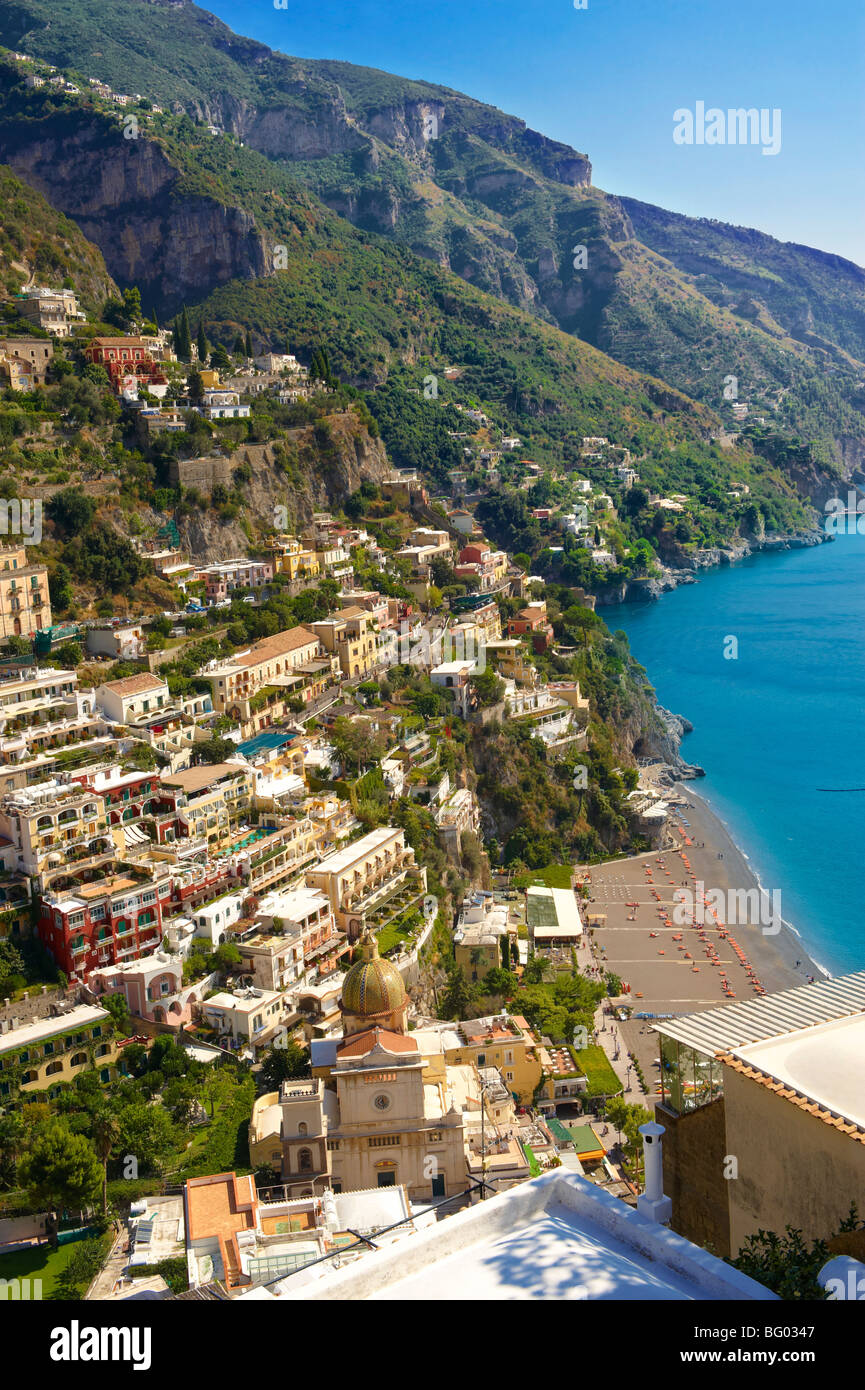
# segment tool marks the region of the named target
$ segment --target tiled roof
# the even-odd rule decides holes
[[[143,673],[124,678],[105,684],[104,689],[111,691],[121,697],[142,693],[148,690],[166,687],[163,679],[147,673]]]
[[[253,645],[247,653],[233,658],[233,664],[245,667],[254,666],[276,658],[308,645],[318,645],[318,637],[313,631],[303,626],[299,626],[263,639]]]
[[[366,1030],[351,1037],[336,1048],[339,1057],[365,1056],[377,1045],[392,1053],[418,1053],[418,1046],[415,1040],[411,1037],[388,1030],[375,1028]]]
[[[754,1081],[813,1116],[832,1126],[860,1143],[865,1144],[865,1129],[813,1101],[802,1093],[753,1065],[745,1062],[729,1053],[719,1053],[716,1059],[745,1077]]]
[[[171,775],[163,775],[160,779],[164,786],[178,788],[189,795],[206,788],[228,776],[236,775],[246,770],[241,763],[221,763],[197,766]]]

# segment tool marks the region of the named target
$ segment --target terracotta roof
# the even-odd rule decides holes
[[[299,626],[263,639],[253,645],[247,653],[233,658],[233,664],[245,667],[253,666],[271,660],[308,645],[318,646],[319,639],[313,631],[303,626]]]
[[[369,1029],[352,1036],[337,1047],[337,1055],[341,1057],[365,1056],[377,1045],[392,1053],[419,1053],[417,1042],[411,1037],[388,1030],[376,1028]]]
[[[860,1143],[865,1144],[865,1128],[843,1118],[813,1101],[787,1084],[776,1079],[752,1064],[746,1063],[729,1053],[719,1053],[716,1059],[745,1077],[754,1081],[813,1116],[832,1126]]]
[[[111,691],[121,697],[142,693],[147,690],[166,687],[166,683],[163,679],[147,673],[135,675],[106,683],[103,688]]]
[[[242,764],[228,763],[219,763],[199,766],[159,778],[164,785],[182,790],[189,794],[196,792],[213,784],[225,777],[237,774],[245,770]]]
[[[140,349],[149,346],[147,342],[141,337],[129,336],[121,336],[115,337],[105,336],[93,338],[88,346],[111,347],[131,347]]]

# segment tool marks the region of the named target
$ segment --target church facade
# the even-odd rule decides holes
[[[474,1068],[447,1066],[443,1051],[425,1056],[407,1025],[407,995],[398,968],[379,957],[375,938],[363,939],[360,958],[346,974],[342,994],[343,1037],[331,1041],[325,1063],[313,1066],[312,1082],[284,1082],[280,1092],[258,1098],[249,1131],[252,1164],[271,1166],[296,1197],[331,1187],[336,1192],[396,1185],[404,1186],[413,1200],[437,1200],[465,1191],[467,1184],[465,1109],[481,1100]]]

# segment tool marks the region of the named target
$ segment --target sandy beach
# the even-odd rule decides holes
[[[752,893],[760,888],[749,862],[710,807],[693,791],[692,784],[681,783],[674,790],[676,809],[669,822],[675,847],[590,867],[588,914],[602,914],[604,920],[592,929],[596,958],[629,985],[634,1011],[652,1015],[690,1013],[738,1000],[748,1000],[805,984],[822,973],[806,952],[800,938],[784,924],[767,920],[769,903],[764,901],[762,926],[760,912],[718,911],[719,923],[701,900],[699,885],[710,903],[719,901],[711,895],[721,893],[730,905],[729,890]],[[629,1044],[638,1057],[649,1081],[658,1046],[649,1021],[633,1020],[624,1027]],[[691,895],[686,909],[673,895],[683,889]]]

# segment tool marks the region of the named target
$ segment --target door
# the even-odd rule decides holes
[[[377,1176],[377,1185],[380,1187],[390,1187],[396,1185],[396,1176],[394,1172],[380,1172]]]
[[[446,1191],[445,1178],[443,1174],[439,1174],[432,1178],[432,1198],[438,1198],[445,1197]]]

